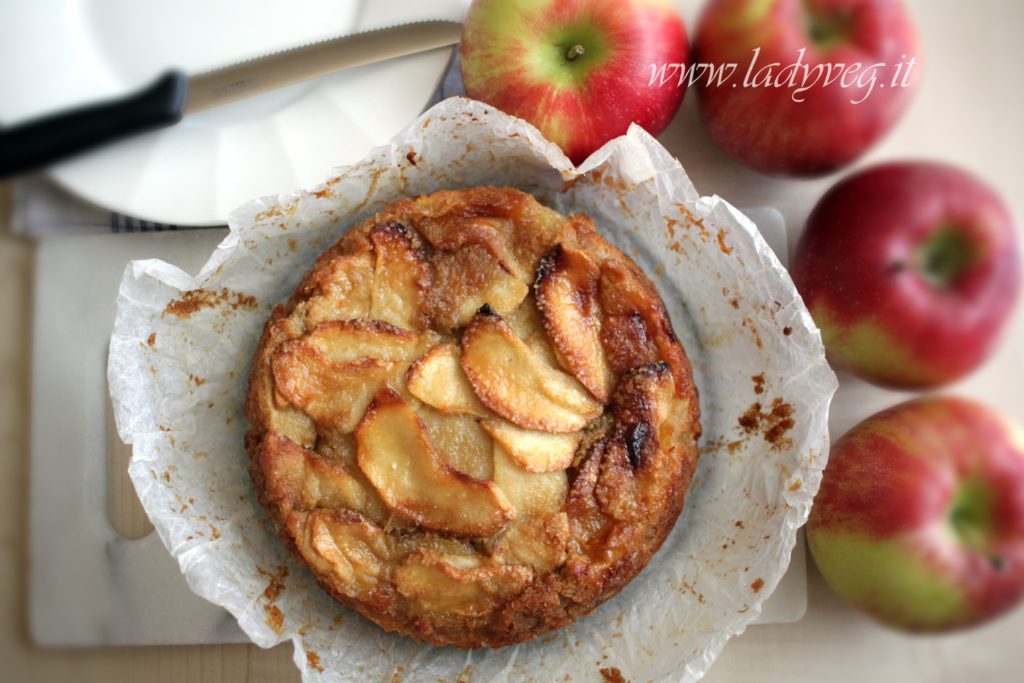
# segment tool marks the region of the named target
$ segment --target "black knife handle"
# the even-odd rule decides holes
[[[187,78],[181,71],[169,71],[143,90],[125,97],[89,105],[70,111],[47,116],[5,129],[0,130],[0,178],[36,169],[106,143],[136,134],[176,124],[183,116],[187,92]]]

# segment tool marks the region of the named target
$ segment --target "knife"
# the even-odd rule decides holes
[[[179,70],[170,70],[142,90],[126,96],[39,118],[0,131],[0,178],[36,169],[110,142],[177,123],[187,114],[239,100],[257,94],[338,71],[455,44],[460,40],[461,23],[432,19],[343,36],[274,53],[189,77]]]

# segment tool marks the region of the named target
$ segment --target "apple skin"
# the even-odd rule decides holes
[[[992,352],[1016,302],[1021,281],[1016,225],[1008,209],[996,193],[972,175],[951,166],[929,162],[903,162],[875,166],[848,177],[832,188],[813,209],[796,251],[792,270],[794,281],[823,336],[830,360],[867,380],[883,386],[905,389],[931,388],[959,379],[979,366]]]
[[[474,0],[465,19],[460,50],[462,75],[467,95],[532,123],[545,137],[559,145],[576,165],[612,138],[624,134],[634,121],[654,136],[666,128],[682,102],[685,90],[676,79],[650,86],[651,65],[688,63],[688,42],[684,24],[669,0]],[[570,60],[567,53],[577,43],[586,52]]]
[[[862,155],[896,123],[912,98],[922,69],[920,62],[910,69],[907,87],[890,87],[897,75],[896,65],[918,55],[916,31],[900,0],[710,0],[699,22],[694,47],[694,63],[739,64],[738,75],[728,83],[708,85],[705,78],[697,81],[699,110],[714,141],[739,162],[767,174],[803,177],[821,175],[841,168]],[[744,78],[757,47],[762,48],[755,70],[774,61],[786,66],[796,61],[798,50],[806,48],[805,64],[886,64],[878,73],[878,84],[865,101],[855,104],[868,90],[856,87],[844,88],[838,83],[817,86],[804,93],[805,102],[794,102],[790,88],[746,87]],[[818,41],[811,36],[818,31]]]
[[[852,429],[834,445],[806,529],[809,548],[824,578],[840,596],[890,626],[911,631],[945,631],[983,623],[1014,607],[1024,596],[1024,436],[1017,427],[985,406],[964,399],[931,397],[905,403],[872,416]]]

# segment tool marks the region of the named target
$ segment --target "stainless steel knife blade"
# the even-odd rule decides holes
[[[398,25],[339,37],[270,54],[193,76],[188,79],[188,91],[185,107],[186,114],[227,103],[295,83],[323,76],[334,72],[455,44],[460,40],[461,24],[453,21],[433,20]]]

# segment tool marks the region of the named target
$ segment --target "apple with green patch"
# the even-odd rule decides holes
[[[824,578],[839,595],[890,626],[915,631],[944,631],[973,625],[992,619],[1017,604],[1024,595],[1024,437],[1018,427],[985,406],[963,399],[935,397],[913,401],[888,409],[860,423],[834,445],[806,530],[809,547]]]
[[[917,39],[913,24],[901,0],[711,0],[705,7],[696,31],[694,62],[722,68],[737,64],[735,75],[728,79],[697,79],[699,109],[713,140],[738,161],[765,173],[793,176],[814,176],[834,171],[861,156],[895,125],[910,102],[922,69],[917,56]]]
[[[1019,290],[1020,272],[1016,225],[1007,207],[995,192],[972,175],[948,165],[926,162],[889,163],[854,174],[831,189],[812,211],[794,257],[793,278],[822,334],[830,359],[873,383],[896,388],[928,388],[951,382],[971,372],[991,354],[1014,306]]]
[[[578,164],[606,142],[625,133],[632,122],[656,136],[673,119],[686,91],[672,78],[652,83],[652,66],[687,64],[688,42],[684,24],[669,0],[474,0],[465,18],[460,50],[462,75],[467,95],[532,123],[545,137],[559,145],[573,162]]]

